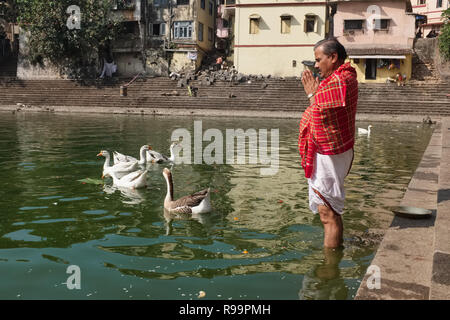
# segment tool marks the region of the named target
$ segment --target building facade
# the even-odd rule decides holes
[[[179,72],[199,69],[203,60],[214,48],[215,38],[215,29],[216,5],[214,0],[152,0],[149,6],[149,52],[149,58],[147,62],[147,67],[150,71],[157,67],[159,62],[154,59],[161,59],[161,54],[157,54],[158,50],[162,50],[164,57],[168,62],[167,68],[172,72]]]
[[[314,61],[313,45],[326,36],[328,32],[327,15],[327,1],[309,1],[285,0],[281,2],[266,0],[237,0],[234,6],[234,64],[238,71],[244,74],[281,76],[286,77],[299,76],[305,68],[301,61]]]
[[[443,25],[444,21],[442,16],[442,12],[447,9],[450,5],[450,0],[411,0],[412,9],[414,13],[418,15],[417,18],[420,22],[416,31],[417,37],[434,37],[438,35],[441,27]]]
[[[351,62],[357,72],[359,82],[385,82],[395,79],[397,74],[406,75],[407,79],[411,79],[413,46],[415,34],[415,18],[413,14],[407,11],[407,0],[376,1],[333,1],[333,33],[344,46]]]

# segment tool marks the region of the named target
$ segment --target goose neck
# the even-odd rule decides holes
[[[173,162],[175,158],[174,149],[174,145],[171,145],[170,150],[170,156],[169,160],[172,162]]]
[[[145,147],[141,147],[140,152],[140,158],[138,163],[140,164],[144,164],[146,161],[146,149]]]
[[[167,174],[169,175],[164,175],[166,179],[167,187],[167,192],[165,200],[168,201],[173,201],[173,183],[171,174]]]
[[[106,169],[110,167],[110,156],[109,152],[104,155],[105,159],[104,165],[103,168]]]

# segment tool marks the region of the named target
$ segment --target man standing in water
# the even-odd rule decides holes
[[[309,207],[315,213],[319,213],[321,221],[324,227],[324,246],[330,248],[340,247],[343,243],[343,224],[341,216],[343,212],[345,199],[344,180],[350,170],[353,159],[353,149],[355,137],[355,122],[358,92],[358,83],[355,69],[345,60],[347,56],[345,49],[335,38],[320,40],[314,47],[315,65],[323,81],[313,77],[311,70],[304,71],[302,75],[302,82],[306,93],[310,101],[310,105],[305,111],[300,122],[299,141],[299,150],[301,157],[301,161],[309,186]]]

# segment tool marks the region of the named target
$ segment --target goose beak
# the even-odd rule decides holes
[[[101,152],[97,154],[97,158],[99,156],[102,156],[102,153]]]
[[[148,146],[148,150],[152,150],[152,147],[150,146]]]
[[[101,179],[104,179],[104,175],[103,176],[102,174]]]

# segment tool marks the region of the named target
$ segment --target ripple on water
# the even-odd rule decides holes
[[[27,207],[23,207],[19,208],[19,210],[26,211],[31,210],[46,209],[49,207],[47,206],[25,206]]]
[[[107,212],[109,211],[100,209],[96,210],[95,209],[93,210],[86,210],[82,212],[89,215],[99,215],[109,213]]]
[[[21,241],[34,242],[43,241],[47,239],[44,237],[36,236],[31,234],[29,234],[35,230],[29,229],[22,229],[3,235],[3,237],[8,238],[12,239],[10,240]]]
[[[83,200],[89,199],[89,197],[73,197],[71,198],[65,198],[59,199],[59,201],[64,202],[78,201]]]
[[[52,223],[61,222],[73,222],[77,221],[76,219],[72,218],[65,218],[61,219],[47,219],[37,220],[31,221],[31,223],[42,224]]]
[[[58,199],[64,197],[62,196],[43,196],[45,197],[40,197],[37,199],[41,200],[45,200]]]

